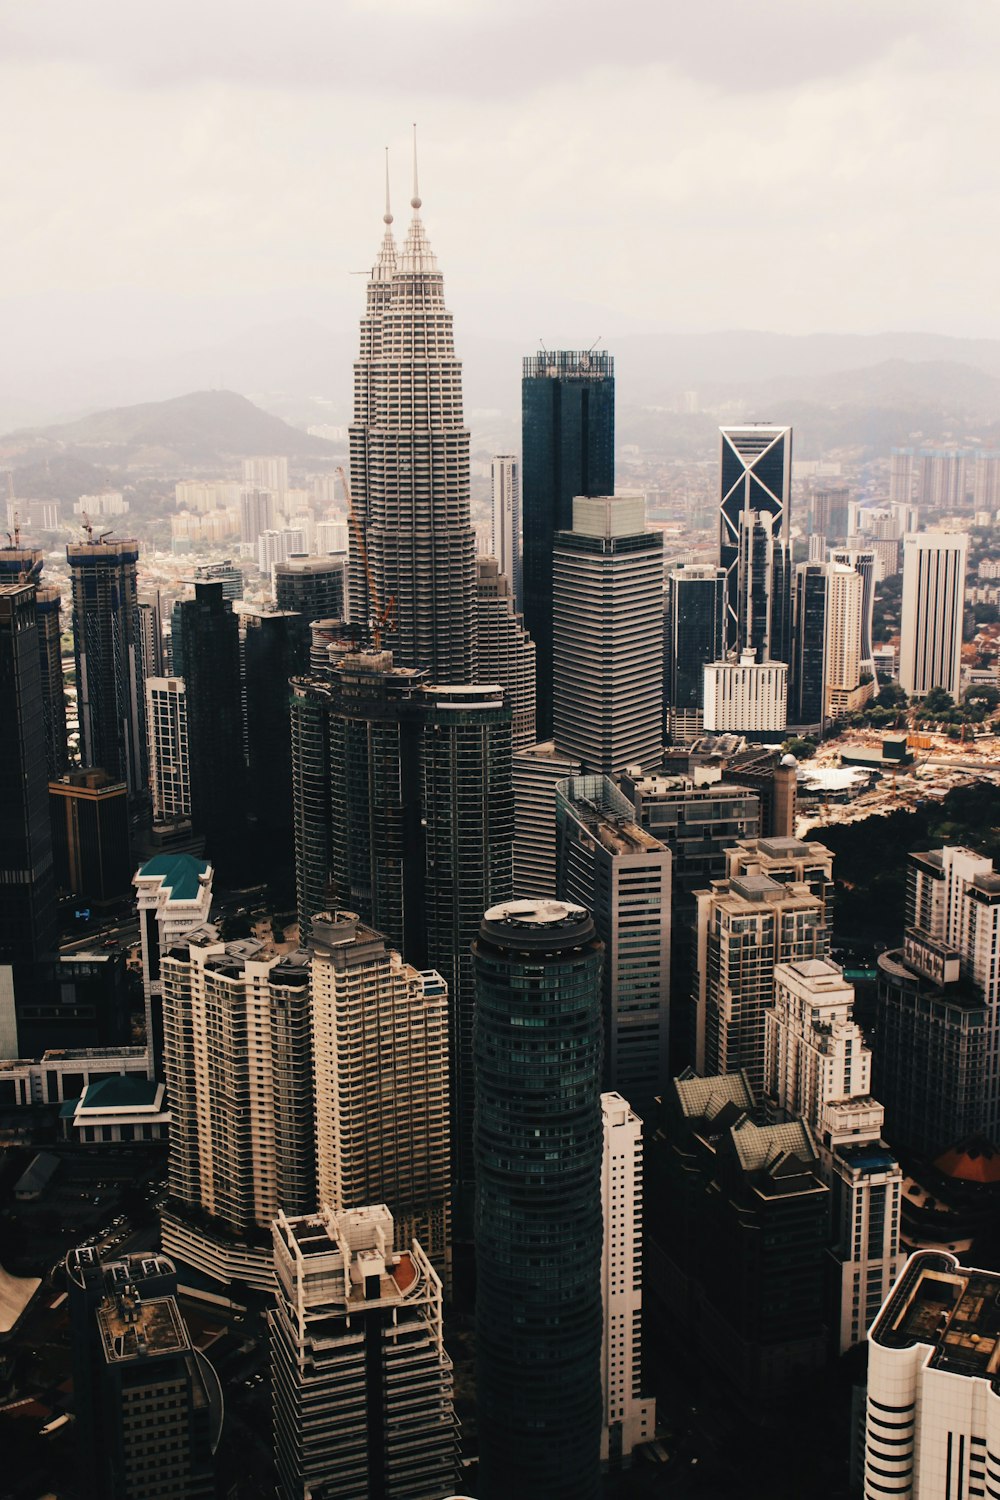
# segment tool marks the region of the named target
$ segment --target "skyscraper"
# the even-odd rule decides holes
[[[243,490],[240,495],[240,538],[243,543],[252,544],[255,548],[262,533],[270,531],[273,527],[274,519],[274,507],[273,496],[269,490],[252,487]]]
[[[823,561],[811,561],[797,565],[794,576],[793,605],[794,625],[792,658],[790,666],[788,721],[798,727],[822,726],[826,715],[827,623],[829,584],[829,565]]]
[[[150,774],[154,822],[190,817],[192,809],[188,728],[187,698],[184,681],[180,678],[149,677],[146,681]]]
[[[445,307],[442,280],[419,214],[421,204],[414,170],[411,224],[402,250],[397,256],[387,202],[383,246],[369,281],[354,386],[354,419],[349,431],[353,507],[366,542],[372,576],[383,608],[395,601],[384,639],[399,666],[427,668],[433,682],[465,684],[476,680],[475,617],[475,542],[469,507],[469,433],[463,421],[461,365],[455,354],[452,317]],[[351,531],[351,616],[366,621],[373,609],[356,539]]]
[[[634,1447],[654,1438],[656,1423],[654,1400],[642,1398],[642,1252],[643,1162],[642,1121],[621,1095],[608,1091],[601,1096],[603,1126],[602,1193],[604,1236],[602,1259],[602,1297],[604,1320],[602,1351],[602,1386],[604,1405],[600,1456],[612,1469],[629,1465]]]
[[[457,1431],[452,1398],[452,1365],[443,1343],[440,1281],[417,1240],[404,1240],[385,1205],[369,1205],[338,1213],[325,1209],[311,1217],[278,1215],[273,1228],[273,1257],[278,1296],[269,1315],[274,1411],[274,1445],[281,1500],[320,1499],[440,1500],[453,1488],[457,1467]]]
[[[512,710],[512,743],[515,751],[532,746],[536,739],[535,671],[536,657],[534,644],[524,628],[522,618],[515,610],[512,586],[494,557],[478,557],[477,562],[477,605],[478,673],[480,681],[487,684],[498,683],[506,690]]]
[[[556,750],[554,743],[550,740],[514,752],[512,760],[512,773],[515,825],[513,891],[518,897],[529,896],[545,897],[556,889],[556,834],[555,787],[561,780],[582,774],[583,767],[579,760]]]
[[[741,649],[749,643],[741,633],[740,609],[741,587],[741,517],[755,513],[774,517],[770,535],[787,547],[790,531],[791,464],[792,431],[790,427],[748,424],[743,426],[721,427],[720,564],[727,573],[727,612],[726,645],[729,650]]]
[[[276,563],[274,569],[275,601],[280,610],[295,611],[301,614],[307,624],[317,619],[347,618],[345,557],[335,556],[318,557],[293,555]]]
[[[208,925],[211,911],[213,870],[208,862],[183,854],[156,855],[138,868],[134,880],[141,949],[147,1067],[149,1078],[163,1078],[162,957],[191,933]]]
[[[873,652],[873,620],[876,567],[875,553],[871,549],[860,547],[846,547],[833,550],[830,554],[831,561],[854,568],[862,577],[861,636],[860,664],[862,673],[870,674],[874,681],[876,675]]]
[[[491,467],[492,491],[491,532],[491,549],[500,571],[507,579],[514,601],[514,609],[521,612],[523,591],[522,581],[520,468],[517,458],[510,454],[493,456]]]
[[[703,729],[704,666],[723,658],[726,602],[726,576],[723,568],[692,565],[673,569],[668,573],[664,606],[664,680],[665,732],[675,744],[687,742],[699,736]]]
[[[905,536],[899,677],[901,686],[912,697],[924,697],[933,687],[941,687],[958,700],[961,675],[961,651],[968,538],[964,533],[924,532]]]
[[[85,767],[99,767],[127,784],[130,796],[146,792],[147,762],[142,642],[137,593],[138,542],[131,540],[114,541],[109,539],[68,544],[66,553],[72,577],[74,639],[82,760]]]
[[[0,546],[0,583],[13,583],[26,580],[36,583],[35,602],[41,665],[47,765],[50,779],[62,775],[67,765],[67,738],[65,697],[61,653],[61,596],[58,589],[43,584],[40,577],[44,561],[44,554],[41,548],[19,545]]]
[[[477,979],[475,1152],[477,1175],[475,1243],[477,1260],[476,1343],[481,1496],[486,1500],[596,1500],[600,1487],[602,1301],[601,1296],[602,1219],[600,1186],[603,1137],[599,1092],[601,1060],[600,976],[601,948],[587,911],[555,900],[512,901],[487,911],[474,946]]]
[[[294,850],[289,679],[308,670],[311,637],[307,616],[284,608],[266,609],[245,606],[242,613],[246,740],[248,755],[248,809],[250,817],[250,855],[256,858],[275,899],[284,903],[291,900],[294,890]]]
[[[745,652],[736,660],[718,662],[707,665],[704,670],[704,726],[707,733],[746,735],[758,741],[775,742],[784,738],[787,723],[788,665],[777,661],[756,662],[752,652]]]
[[[828,566],[829,572],[826,629],[826,710],[830,718],[836,719],[861,708],[875,693],[874,680],[861,684],[864,596],[864,580],[862,574],[852,566],[832,561]]]
[[[782,529],[782,515],[766,511],[747,510],[740,513],[738,534],[737,589],[737,635],[740,652],[752,652],[758,662],[789,662],[791,648],[791,589],[789,544],[787,534]]]
[[[156,589],[139,595],[138,605],[144,679],[164,675],[164,658],[162,632],[162,616],[160,590]]]
[[[312,925],[313,1046],[317,1111],[317,1202],[336,1212],[382,1201],[390,1207],[402,1245],[417,1237],[450,1292],[451,1236],[451,1171],[449,1143],[448,992],[442,977],[433,971],[418,972],[351,912],[316,913]]]
[[[523,603],[526,626],[537,647],[538,736],[543,741],[552,736],[553,646],[552,624],[553,554],[556,533],[573,528],[573,501],[576,496],[611,495],[614,490],[614,360],[607,351],[544,351],[524,359],[522,385],[522,481]]]
[[[579,758],[588,772],[615,775],[634,763],[654,770],[662,760],[663,590],[662,534],[645,530],[645,499],[640,493],[577,499],[573,503],[573,529],[556,533],[552,563],[553,719],[555,744],[561,752]]]

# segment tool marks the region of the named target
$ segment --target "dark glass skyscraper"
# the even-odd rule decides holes
[[[794,596],[795,626],[790,678],[789,703],[789,723],[799,726],[822,725],[825,713],[826,687],[826,642],[829,565],[819,562],[799,564],[795,571]]]
[[[74,639],[82,761],[86,767],[102,767],[113,779],[126,782],[131,797],[147,791],[147,754],[143,668],[142,633],[137,594],[138,543],[134,540],[103,540],[67,545],[67,555],[72,577]]]
[[[587,910],[555,900],[522,900],[488,909],[473,947],[477,982],[475,1033],[476,1101],[475,1121],[477,1298],[476,1303],[477,1389],[480,1448],[480,1494],[484,1500],[596,1500],[600,1490],[602,1296],[600,1280],[603,1233],[600,1184],[603,1139],[600,1101],[602,948]]]
[[[294,888],[294,860],[289,679],[307,670],[311,637],[307,617],[287,609],[254,609],[245,610],[242,618],[245,629],[244,651],[248,764],[248,808],[252,824],[252,855],[262,862],[262,878],[266,879],[275,899],[283,904],[291,899]]]
[[[573,529],[573,497],[614,494],[614,360],[608,351],[543,351],[524,359],[522,385],[522,468],[523,606],[525,625],[536,644],[537,682],[537,734],[540,741],[552,736],[552,629],[553,549],[555,533]]]
[[[40,548],[20,546],[0,547],[0,582],[18,582],[28,575],[36,585],[35,600],[40,657],[47,768],[50,779],[61,776],[67,768],[67,724],[61,650],[61,596],[58,589],[41,583],[40,578],[44,555]]]
[[[724,647],[726,573],[721,568],[695,565],[673,569],[668,573],[665,600],[664,678],[665,732],[671,739],[682,743],[699,735],[703,725],[704,665],[722,659]]]
[[[754,512],[773,517],[772,533],[787,544],[790,534],[791,450],[791,427],[760,424],[721,428],[720,519],[720,564],[727,572],[727,602],[726,647],[731,650],[741,649],[748,644],[740,617],[741,569],[740,521],[743,515]],[[772,659],[788,661],[772,652]]]
[[[345,575],[346,571],[344,557],[333,555],[323,557],[293,555],[283,562],[276,563],[274,569],[275,599],[279,610],[296,611],[303,616],[307,625],[317,619],[346,619]]]

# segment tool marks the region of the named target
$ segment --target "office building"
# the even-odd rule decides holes
[[[810,514],[810,534],[819,533],[831,541],[842,540],[848,535],[849,527],[850,490],[845,486],[826,486],[813,491]]]
[[[893,1284],[902,1261],[899,1246],[902,1176],[899,1164],[882,1139],[884,1109],[871,1095],[871,1053],[853,1016],[854,991],[836,964],[825,958],[778,965],[775,970],[775,1006],[765,1017],[765,1087],[770,1110],[775,1120],[802,1119],[818,1141],[821,1174],[831,1190],[832,1255],[839,1322],[836,1345],[841,1353],[861,1341]]]
[[[274,501],[271,491],[256,487],[250,487],[241,491],[239,502],[240,518],[240,541],[256,550],[260,535],[273,531],[275,512]]]
[[[72,581],[74,641],[82,765],[103,768],[114,780],[125,781],[131,798],[147,792],[147,763],[142,641],[137,592],[138,543],[133,540],[105,540],[68,544],[67,555]]]
[[[766,511],[747,510],[740,514],[738,530],[737,593],[737,636],[740,652],[751,653],[757,661],[789,662],[791,649],[791,571],[788,536],[782,526],[783,516]]]
[[[557,861],[556,893],[561,900],[589,909],[604,950],[602,1006],[604,1027],[604,1087],[624,1096],[636,1111],[648,1111],[669,1078],[671,907],[671,854],[661,842],[636,823],[634,805],[607,776],[579,776],[556,785]]]
[[[337,1213],[377,1200],[390,1206],[401,1244],[418,1237],[448,1293],[451,1283],[451,1170],[449,1140],[448,992],[442,977],[433,971],[418,972],[351,912],[316,913],[312,925],[313,1046],[316,1098],[327,1102],[317,1112],[317,1201]]]
[[[67,765],[67,744],[66,711],[61,649],[61,596],[58,589],[40,582],[45,553],[39,548],[13,544],[0,548],[0,583],[34,582],[35,586],[35,607],[41,670],[43,715],[46,759],[50,779],[63,774]]]
[[[477,982],[475,1023],[476,1297],[477,1400],[480,1449],[479,1490],[483,1500],[596,1500],[600,1490],[602,1300],[601,1271],[603,1234],[600,1191],[603,1136],[600,1100],[601,1042],[601,947],[587,911],[552,899],[514,901],[487,910],[474,946]],[[523,1039],[530,1026],[531,1050]]]
[[[829,557],[833,563],[852,567],[860,575],[862,582],[860,664],[862,676],[869,675],[876,681],[874,655],[873,618],[876,575],[876,560],[874,552],[869,548],[845,548],[832,550]]]
[[[347,618],[346,582],[346,558],[342,556],[328,556],[318,557],[290,555],[284,560],[276,562],[274,569],[275,602],[280,610],[299,612],[308,624],[316,619]]]
[[[163,1041],[161,964],[163,955],[182,943],[188,935],[209,925],[211,911],[213,870],[207,862],[186,854],[156,855],[139,867],[134,878],[142,964],[147,1072],[149,1078],[163,1078]]]
[[[1000,1034],[997,1012],[1000,995],[1000,880],[989,860],[966,849],[950,846],[909,856],[906,923],[902,948],[885,952],[878,957],[877,1040],[874,1069],[876,1091],[886,1108],[887,1134],[893,1146],[929,1159],[974,1134],[1000,1139],[1000,1087],[996,1063]]]
[[[755,1124],[756,1098],[744,1072],[701,1078],[688,1072],[671,1081],[657,1127],[646,1147],[646,1303],[662,1347],[675,1360],[700,1366],[704,1379],[762,1424],[778,1425],[787,1420],[787,1400],[804,1381],[813,1380],[828,1361],[827,1300],[830,1191],[821,1178],[816,1137],[803,1121],[765,1126]]]
[[[708,566],[689,565],[671,570],[667,575],[664,611],[664,675],[665,733],[673,744],[685,744],[701,735],[703,727],[704,666],[723,658],[726,596],[724,569]]]
[[[515,455],[496,455],[491,462],[492,496],[490,551],[497,562],[500,572],[507,580],[516,611],[521,612],[523,595],[522,583],[520,465]]]
[[[192,812],[188,728],[187,698],[184,681],[180,678],[154,676],[146,679],[147,714],[150,774],[154,822],[190,817]]]
[[[162,619],[161,602],[159,590],[139,594],[138,607],[143,669],[144,680],[164,675],[164,658],[162,634]]]
[[[909,1257],[869,1334],[863,1494],[866,1500],[882,1500],[887,1493],[913,1500],[987,1496],[1000,1489],[1000,1464],[996,1460],[998,1403],[994,1362],[997,1348],[996,1312],[1000,1295],[1000,1277],[994,1272],[971,1268],[946,1251],[922,1249]]]
[[[515,895],[544,897],[556,889],[556,834],[555,787],[561,780],[581,774],[583,768],[579,760],[559,753],[551,740],[514,751],[512,766],[515,830],[513,857],[513,888]]]
[[[452,317],[445,307],[442,280],[419,213],[421,204],[415,180],[411,204],[413,215],[403,250],[397,255],[387,210],[387,232],[368,286],[354,386],[354,417],[350,430],[351,479],[354,512],[364,538],[378,602],[371,598],[355,532],[351,532],[351,617],[362,623],[394,601],[383,639],[400,667],[427,668],[432,682],[462,684],[476,681],[475,616],[475,541],[470,519],[469,433],[463,419],[461,365],[455,354]]]
[[[250,855],[259,859],[261,876],[267,881],[273,898],[283,904],[291,901],[294,891],[294,843],[289,679],[308,671],[311,639],[307,616],[283,608],[269,609],[245,606],[241,614],[245,702],[245,731],[247,751],[247,807],[250,823]]]
[[[962,635],[968,537],[964,534],[925,532],[904,537],[904,552],[899,681],[910,697],[924,697],[933,687],[941,687],[957,700],[960,692]]]
[[[622,1095],[607,1091],[601,1095],[603,1138],[601,1191],[604,1232],[601,1269],[604,1328],[602,1344],[602,1389],[604,1409],[601,1439],[601,1460],[612,1469],[629,1466],[634,1448],[655,1438],[656,1401],[642,1397],[642,1239],[643,1165],[642,1122]]]
[[[267,490],[281,498],[289,488],[288,459],[284,456],[264,455],[243,459],[243,487],[248,490]]]
[[[191,935],[161,956],[164,1071],[171,1111],[168,1203],[161,1217],[162,1244],[171,1257],[218,1282],[243,1280],[261,1290],[270,1288],[272,1272],[268,1245],[270,1226],[282,1208],[297,1214],[315,1209],[315,1093],[312,1054],[309,954],[299,950],[279,959],[253,939],[224,944],[205,932]]]
[[[112,779],[101,769],[72,771],[48,785],[56,882],[61,891],[75,895],[84,905],[101,906],[113,903],[130,893],[133,867],[130,849],[129,801],[126,783]]]
[[[704,667],[704,728],[708,734],[739,734],[756,741],[773,742],[784,738],[787,722],[788,665],[777,661],[757,662],[751,653],[746,652],[736,661],[719,661]]]
[[[417,1240],[404,1241],[387,1207],[378,1204],[337,1213],[326,1207],[312,1217],[279,1214],[273,1228],[273,1256],[277,1296],[269,1315],[276,1466],[280,1500],[301,1500],[305,1496],[336,1500],[439,1500],[453,1490],[458,1466],[457,1426],[454,1413],[452,1364],[443,1344],[441,1282]]]
[[[200,565],[195,568],[193,582],[220,582],[223,586],[223,598],[232,602],[243,597],[244,583],[244,574],[229,558],[220,562]]]
[[[12,992],[15,1016],[22,1002],[40,1000],[43,987],[41,964],[57,946],[55,867],[49,814],[43,691],[34,582],[0,582],[0,798],[0,991]]]
[[[506,691],[512,712],[512,743],[515,751],[529,747],[536,742],[535,668],[536,660],[534,643],[524,629],[522,616],[515,611],[512,586],[494,557],[478,557],[477,562],[477,599],[478,679],[485,684],[500,684]]]
[[[574,497],[610,495],[614,490],[614,360],[608,352],[592,349],[588,351],[542,351],[524,359],[522,381],[522,475],[523,601],[525,624],[537,649],[537,731],[541,742],[553,736],[553,556],[556,533],[572,529]]]
[[[769,541],[787,547],[790,534],[791,470],[792,431],[789,426],[749,425],[720,427],[720,543],[719,562],[727,574],[726,650],[743,650],[749,643],[741,632],[740,611],[741,583],[741,517],[772,516]],[[743,586],[743,599],[752,598],[752,592]]]
[[[829,568],[826,622],[826,711],[829,718],[835,720],[860,709],[874,697],[877,688],[872,673],[864,683],[862,664],[864,585],[862,574],[852,566],[831,561]]]
[[[830,571],[826,561],[810,561],[796,566],[793,587],[793,641],[789,680],[789,722],[799,728],[823,728],[826,714],[827,624],[829,603]]]
[[[573,499],[573,529],[556,533],[552,563],[553,718],[555,743],[560,752],[579,759],[588,773],[615,775],[634,763],[655,770],[662,757],[663,612],[663,534],[645,530],[645,499],[640,493]]]
[[[238,619],[220,581],[195,583],[195,599],[179,602],[180,653],[174,652],[173,672],[184,679],[187,700],[192,819],[193,830],[205,838],[207,853],[223,879],[232,879],[241,868],[245,839],[246,786]]]
[[[696,891],[697,919],[693,996],[696,1015],[695,1055],[697,1072],[710,1076],[744,1070],[755,1093],[761,1093],[764,1080],[765,1014],[774,1003],[774,969],[776,964],[827,956],[829,935],[824,904],[802,881],[783,883],[764,874],[749,874],[713,882],[708,889]]]

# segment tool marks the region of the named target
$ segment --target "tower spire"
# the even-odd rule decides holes
[[[387,225],[391,225],[393,221],[393,216],[391,212],[390,201],[389,162],[389,147],[385,146],[385,212],[383,218],[383,222]]]
[[[385,211],[383,217],[385,230],[377,261],[372,271],[372,282],[390,282],[396,268],[397,258],[396,246],[392,232],[393,216],[390,203],[389,164],[389,147],[385,146]]]
[[[413,195],[411,199],[411,206],[416,212],[420,209],[422,201],[419,194],[418,179],[417,138],[417,126],[415,121],[413,124]]]

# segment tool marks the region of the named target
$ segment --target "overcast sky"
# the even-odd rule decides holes
[[[477,333],[515,335],[528,347],[638,330],[757,328],[782,332],[910,330],[999,337],[1000,5],[986,0],[394,0],[0,0],[0,85],[5,143],[0,248],[0,342],[7,365],[205,346],[251,326],[305,317],[338,329],[357,319],[363,294],[357,271],[370,266],[381,234],[383,147],[390,144],[396,230],[406,232],[410,121],[419,121],[423,214],[455,314]]]

